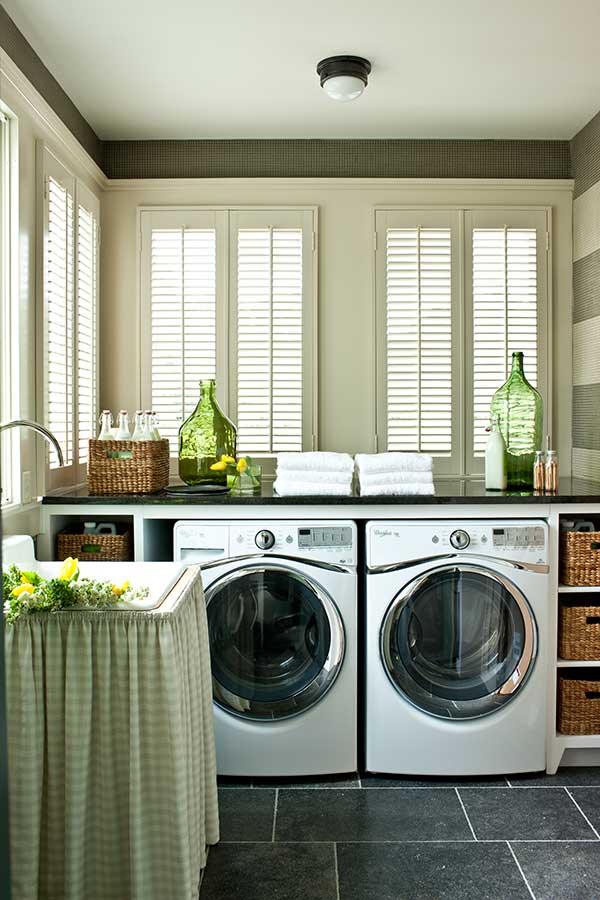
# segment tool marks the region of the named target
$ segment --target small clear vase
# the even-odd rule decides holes
[[[532,488],[535,453],[542,448],[543,405],[541,396],[526,379],[524,373],[522,352],[514,352],[512,356],[512,371],[506,383],[496,391],[491,402],[491,421],[497,420],[506,445],[507,477],[507,486],[517,488]]]
[[[227,486],[227,464],[222,460],[223,456],[234,458],[236,450],[236,429],[232,422],[225,416],[215,398],[215,380],[202,380],[200,384],[200,398],[194,411],[179,429],[179,476],[187,485],[208,485]],[[212,468],[215,464],[219,465],[217,469]]]

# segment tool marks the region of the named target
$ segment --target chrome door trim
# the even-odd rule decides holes
[[[217,579],[204,591],[207,611],[217,592],[236,580],[242,575],[251,574],[264,574],[268,571],[285,572],[301,583],[314,594],[323,607],[330,628],[330,645],[328,654],[319,673],[315,677],[304,689],[289,698],[269,702],[252,700],[231,692],[212,677],[213,693],[213,701],[226,712],[247,720],[272,721],[293,717],[306,711],[320,700],[329,691],[339,674],[342,666],[345,654],[345,631],[343,621],[335,602],[326,590],[314,580],[288,566],[277,564],[269,566],[262,555],[257,555],[263,560],[263,564],[240,567],[228,572]]]
[[[367,573],[375,575],[399,571],[426,563],[452,559],[462,560],[475,559],[480,559],[524,571],[540,574],[549,574],[550,566],[546,564],[524,562],[495,556],[487,554],[471,553],[467,552],[463,554],[453,553],[441,554],[389,564],[367,567]]]
[[[436,713],[422,709],[405,692],[396,676],[396,671],[403,663],[397,654],[392,653],[392,636],[403,609],[414,595],[433,574],[464,570],[487,577],[501,585],[513,598],[521,612],[525,629],[525,638],[522,653],[518,663],[505,683],[488,695],[501,697],[514,695],[527,679],[535,663],[537,655],[537,627],[534,615],[525,596],[515,584],[503,575],[485,567],[470,563],[434,567],[414,578],[399,591],[390,603],[383,619],[380,631],[380,654],[386,674],[394,687],[406,700],[426,714],[436,716]],[[497,711],[493,709],[470,717],[466,716],[461,718],[477,718]]]
[[[293,556],[286,554],[277,554],[254,553],[250,554],[230,557],[224,557],[204,563],[200,561],[194,564],[199,565],[202,571],[231,563],[243,562],[247,560],[261,560],[266,561],[271,559],[282,560],[304,564],[316,568],[336,572],[342,574],[352,574],[351,568],[347,568],[341,565]]]

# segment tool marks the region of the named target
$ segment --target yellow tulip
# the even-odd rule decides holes
[[[223,460],[221,460],[211,465],[210,468],[211,470],[220,471],[224,471],[227,467],[227,463]]]
[[[18,586],[12,590],[11,595],[12,596],[18,597],[25,593],[30,595],[33,594],[35,589],[34,586],[28,583],[26,583]]]
[[[20,580],[22,584],[30,584],[29,578],[24,574],[22,572]]]
[[[130,584],[129,580],[125,580],[121,585],[112,584],[112,589],[113,593],[120,596],[130,588]]]
[[[247,467],[247,462],[245,458],[242,458],[238,461],[237,466],[237,471],[240,473],[244,472]]]
[[[64,561],[59,574],[59,579],[65,581],[70,581],[77,577],[79,571],[78,564],[78,560],[68,556]]]
[[[228,464],[234,464],[236,460],[232,457],[228,455],[222,455],[221,457],[221,461],[223,461]]]

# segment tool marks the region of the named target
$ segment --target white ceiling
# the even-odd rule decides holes
[[[102,139],[191,138],[387,138],[571,138],[598,110],[600,106],[600,3],[596,0],[354,0],[214,0],[3,0],[5,9]],[[363,55],[372,60],[373,70],[367,92],[355,103],[337,105],[321,91],[314,66],[322,57],[340,53]]]

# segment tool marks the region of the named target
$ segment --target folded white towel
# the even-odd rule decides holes
[[[347,479],[346,484],[337,484],[331,482],[327,484],[319,482],[290,480],[282,477],[277,477],[273,486],[276,493],[280,496],[309,496],[313,495],[324,496],[352,496],[352,484],[351,479]]]
[[[424,483],[433,484],[433,476],[432,472],[411,470],[413,471],[400,471],[385,473],[379,473],[360,474],[360,483],[361,487],[368,487],[373,485],[390,484],[399,484]]]
[[[351,474],[354,470],[354,462],[351,456],[345,453],[318,451],[295,453],[289,452],[279,453],[277,457],[278,471],[299,471],[310,472],[314,471],[329,472],[346,472]]]
[[[365,488],[361,481],[360,490],[361,496],[400,496],[423,495],[432,495],[435,493],[433,483],[423,482],[401,483],[395,484],[383,483],[371,485]]]
[[[431,455],[416,453],[388,452],[377,454],[356,454],[355,459],[360,474],[383,473],[398,471],[431,471],[433,463]]]
[[[351,483],[353,475],[352,473],[335,471],[328,472],[312,470],[311,471],[301,470],[287,470],[278,468],[276,477],[287,481],[296,483],[301,482],[307,482],[323,484],[344,484]]]

